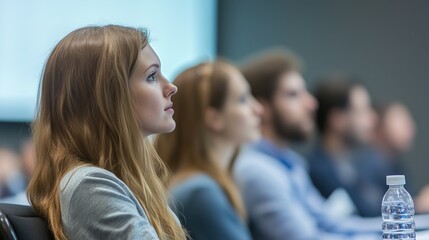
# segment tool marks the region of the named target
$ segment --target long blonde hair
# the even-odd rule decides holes
[[[53,50],[46,63],[41,84],[38,114],[33,125],[33,131],[36,147],[37,164],[35,172],[28,189],[28,196],[34,209],[47,219],[55,239],[67,239],[62,224],[60,201],[60,182],[63,176],[74,167],[87,164],[105,169],[113,173],[129,187],[145,211],[150,222],[155,229],[160,239],[185,239],[185,234],[168,209],[167,205],[165,184],[169,176],[167,169],[155,151],[148,139],[143,138],[130,92],[129,83],[130,76],[138,57],[139,51],[148,44],[146,30],[111,25],[100,27],[87,27],[75,30],[62,39]]]
[[[173,173],[177,173],[180,170],[196,170],[206,173],[218,183],[225,193],[230,202],[240,216],[245,219],[246,215],[243,203],[237,188],[232,180],[230,171],[224,171],[219,165],[217,159],[212,159],[208,151],[209,145],[207,141],[207,128],[204,118],[206,110],[210,107],[220,110],[224,107],[228,92],[229,83],[232,77],[232,71],[238,71],[234,66],[222,61],[218,61],[211,63],[203,63],[188,69],[181,73],[174,81],[179,90],[172,99],[176,112],[174,118],[177,124],[176,130],[172,133],[158,135],[154,145],[163,160]],[[236,156],[231,159],[232,164]]]

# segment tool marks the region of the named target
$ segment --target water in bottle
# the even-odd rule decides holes
[[[415,240],[416,236],[415,230],[414,213],[415,213],[413,200],[409,193],[404,189],[405,180],[405,176],[401,175],[393,175],[391,176],[387,176],[386,181],[389,188],[383,198],[382,205],[382,216],[383,220],[382,229],[382,239],[400,239]]]

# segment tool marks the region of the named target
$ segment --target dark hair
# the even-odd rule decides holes
[[[271,101],[281,75],[293,71],[301,71],[301,62],[294,54],[284,49],[274,49],[259,54],[253,57],[244,64],[241,68],[242,73],[248,81],[253,95],[259,100]]]
[[[350,95],[353,88],[359,86],[355,78],[348,76],[331,76],[329,77],[321,78],[319,83],[314,92],[314,95],[318,102],[318,108],[316,112],[316,122],[318,129],[321,134],[325,133],[327,129],[329,116],[334,109],[344,110],[348,108],[349,106]]]

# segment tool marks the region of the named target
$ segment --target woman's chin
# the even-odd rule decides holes
[[[162,132],[165,133],[170,133],[174,131],[176,127],[176,124],[174,120],[171,120],[167,127],[164,128],[166,129]]]

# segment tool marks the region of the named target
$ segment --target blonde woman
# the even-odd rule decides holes
[[[171,97],[178,89],[166,80],[160,70],[160,60],[149,44],[146,31],[137,29],[110,25],[99,27],[89,27],[78,29],[70,33],[57,44],[50,55],[45,66],[41,84],[38,114],[34,124],[34,136],[36,147],[37,163],[36,170],[29,187],[28,195],[33,207],[48,220],[51,229],[56,239],[185,239],[185,235],[176,218],[167,205],[164,186],[168,176],[165,166],[151,146],[147,138],[151,133],[170,132],[175,128]]]
[[[239,71],[233,65],[218,61],[213,63],[204,63],[190,68],[179,75],[174,82],[180,88],[180,92],[173,98],[174,106],[178,111],[175,117],[177,128],[174,133],[159,135],[155,145],[162,158],[175,174],[173,180],[170,184],[174,210],[191,237],[195,240],[203,239],[208,240],[213,239],[234,240],[251,239],[246,226],[246,213],[239,193],[230,176],[230,168],[240,145],[244,143],[258,138],[261,107],[252,96],[247,82]]]

